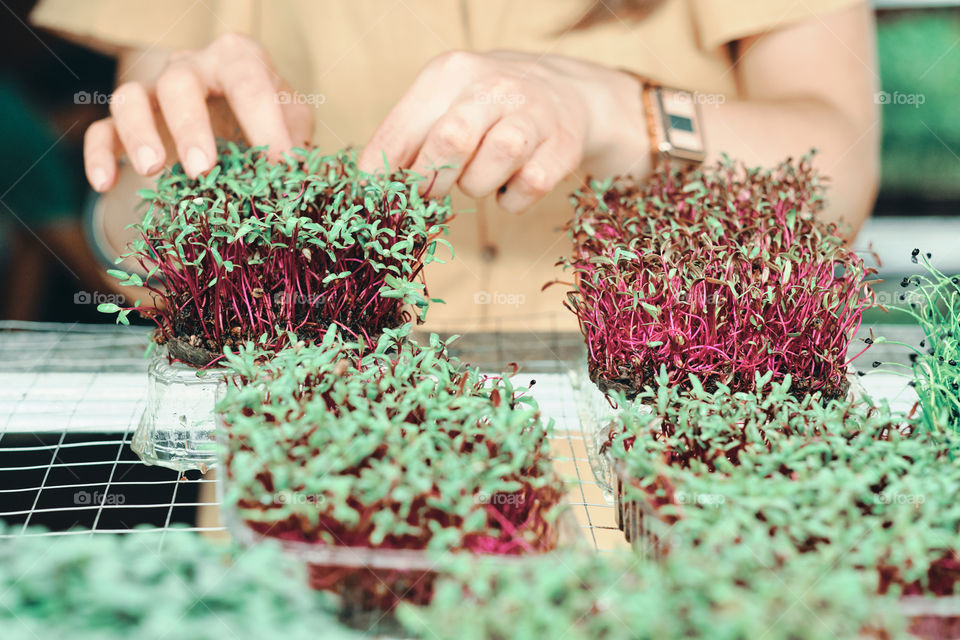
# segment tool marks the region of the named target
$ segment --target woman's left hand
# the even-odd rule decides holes
[[[359,168],[368,171],[383,169],[384,155],[389,168],[410,168],[429,177],[420,189],[432,196],[444,196],[456,183],[466,195],[479,199],[495,192],[503,209],[520,213],[542,198],[567,176],[579,169],[600,175],[627,173],[646,175],[650,168],[649,147],[637,81],[627,74],[590,63],[561,57],[510,52],[475,53],[451,52],[439,56],[426,65],[413,84],[377,130],[359,158]]]

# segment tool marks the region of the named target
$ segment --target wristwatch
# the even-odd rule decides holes
[[[704,161],[706,154],[699,103],[696,94],[684,90],[661,86],[646,78],[630,71],[624,70],[637,78],[640,83],[641,98],[649,137],[653,164],[655,168],[662,162],[669,166],[672,160],[683,164],[698,164]]]

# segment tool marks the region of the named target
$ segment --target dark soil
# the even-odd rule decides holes
[[[623,392],[628,399],[633,399],[646,387],[656,388],[656,374],[659,368],[651,364],[644,364],[639,372],[635,367],[620,365],[616,378],[606,374],[596,362],[589,362],[589,378],[605,393],[612,392]],[[731,373],[732,367],[722,375],[714,374],[701,381],[706,392],[715,392],[718,384],[723,383],[729,385],[733,391],[749,391],[752,385],[752,380],[748,381],[736,373]],[[845,398],[850,385],[845,376],[840,385],[828,385],[820,389],[823,399],[827,401]],[[791,394],[799,397],[809,393],[813,386],[810,380],[794,378],[790,390]]]
[[[224,346],[234,347],[259,338],[239,326],[234,326],[228,334],[210,338],[206,337],[205,328],[214,325],[213,316],[198,318],[192,305],[182,304],[174,325],[174,336],[166,339],[160,338],[158,342],[166,345],[172,358],[198,368],[205,367],[222,356]],[[297,332],[297,338],[311,343],[321,338],[329,326],[329,322],[306,321],[313,310],[309,305],[300,305],[294,315],[295,322],[303,324]],[[385,326],[375,330],[358,326],[341,326],[347,333],[360,336],[364,335],[373,336],[378,335],[383,328],[400,326],[411,319],[409,313],[401,309]]]
[[[202,346],[201,342],[196,335],[192,335],[185,339],[178,336],[169,339],[166,344],[169,353],[172,358],[198,368],[205,367],[221,355]]]

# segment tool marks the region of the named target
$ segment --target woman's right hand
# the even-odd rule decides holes
[[[248,143],[255,146],[269,145],[271,156],[276,157],[293,146],[305,144],[312,137],[313,119],[309,105],[282,98],[291,96],[291,90],[274,69],[266,51],[254,40],[238,34],[224,34],[204,49],[174,53],[152,83],[127,82],[116,88],[110,104],[111,117],[93,123],[86,131],[84,143],[84,160],[87,179],[95,190],[105,193],[117,183],[119,156],[125,154],[136,172],[144,176],[155,175],[167,163],[168,157],[163,140],[168,136],[187,174],[194,178],[215,166],[217,152],[208,98],[225,98]]]

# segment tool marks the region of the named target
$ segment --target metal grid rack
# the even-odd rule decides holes
[[[143,354],[150,338],[146,328],[0,322],[0,518],[9,525],[0,537],[23,535],[31,525],[45,525],[50,531],[30,535],[86,535],[134,531],[155,536],[160,546],[176,522],[176,531],[199,531],[211,535],[227,535],[218,519],[214,474],[195,471],[182,476],[171,470],[143,465],[128,446],[144,406],[147,366]],[[584,370],[582,337],[574,333],[471,334],[456,341],[450,351],[488,371],[499,371],[512,361],[520,361],[519,383],[537,380],[530,393],[539,401],[545,417],[556,422],[551,448],[558,471],[569,484],[568,500],[587,539],[598,552],[628,548],[622,534],[616,526],[614,509],[593,477],[579,419],[573,372]],[[905,379],[893,375],[873,372],[863,380],[870,395],[889,398],[897,408],[910,408],[915,398]],[[885,327],[886,334],[911,342],[920,341],[912,332]],[[890,350],[870,356],[886,362],[901,358]]]

